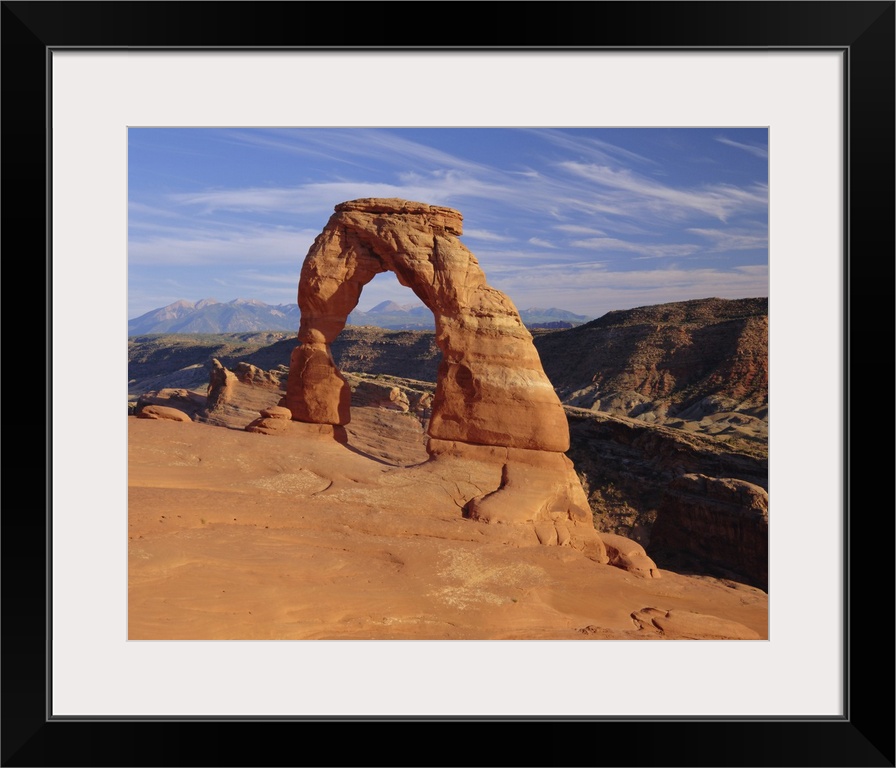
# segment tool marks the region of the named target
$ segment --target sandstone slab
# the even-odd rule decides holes
[[[412,467],[390,466],[365,454],[354,444],[340,445],[322,426],[289,421],[291,433],[274,438],[210,425],[129,419],[128,524],[128,639],[133,640],[601,640],[736,639],[752,633],[767,638],[768,596],[761,591],[664,571],[662,579],[636,578],[571,546],[541,546],[531,526],[477,523],[461,516],[462,501],[499,485],[502,465],[454,458],[452,473],[443,472],[438,459]],[[641,629],[630,616],[647,606],[656,609]],[[415,421],[394,411],[362,409],[389,419]],[[366,420],[359,417],[351,422],[359,430]]]
[[[184,412],[175,408],[161,405],[147,405],[140,410],[137,414],[137,418],[146,419],[167,420],[183,422],[190,422],[191,418]]]

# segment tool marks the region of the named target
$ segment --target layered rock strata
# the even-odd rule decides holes
[[[596,320],[562,333],[539,335],[535,341],[546,370],[565,404],[638,419],[650,423],[670,424],[676,419],[697,420],[720,413],[735,413],[746,423],[767,420],[768,396],[768,298],[729,300],[710,298],[611,312]]]
[[[669,484],[652,530],[651,553],[656,560],[674,567],[688,569],[689,559],[703,571],[709,568],[719,574],[768,590],[768,493],[757,485],[733,478],[716,478],[694,473],[681,476]]]
[[[762,487],[768,484],[768,461],[764,455],[749,455],[715,438],[608,414],[567,407],[571,441],[569,456],[584,479],[597,529],[634,538],[651,551],[650,532],[669,483],[682,475],[699,473],[716,477],[735,478]]]
[[[502,464],[501,485],[468,501],[467,516],[488,522],[533,524],[542,543],[570,543],[569,526],[581,528],[587,538],[595,538],[590,509],[571,462],[563,454],[569,447],[569,432],[563,408],[543,369],[530,335],[509,297],[488,285],[476,258],[457,238],[462,232],[462,215],[454,209],[395,199],[360,199],[340,204],[309,251],[302,266],[298,294],[301,317],[298,342],[291,358],[285,405],[297,421],[340,426],[349,423],[351,394],[348,382],[335,365],[330,347],[358,302],[363,287],[378,274],[390,270],[434,313],[437,344],[442,354],[428,428],[430,458],[437,460],[478,458]],[[601,544],[598,559],[607,560]]]

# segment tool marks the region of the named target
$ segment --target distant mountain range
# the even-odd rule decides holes
[[[153,310],[128,321],[128,336],[156,333],[233,333],[267,331],[298,331],[300,316],[298,305],[269,305],[257,300],[237,299],[224,303],[209,298],[196,302],[180,300],[161,308]],[[421,304],[399,304],[393,301],[384,301],[365,313],[357,309],[349,315],[348,326],[372,326],[393,330],[434,330],[433,312]],[[530,308],[519,311],[523,321],[529,328],[569,328],[583,324],[592,318],[556,308]]]

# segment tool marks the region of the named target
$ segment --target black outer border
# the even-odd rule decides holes
[[[847,579],[845,718],[490,718],[307,718],[276,724],[289,718],[53,719],[48,718],[48,518],[13,504],[4,515],[2,605],[2,766],[121,765],[463,765],[470,764],[696,766],[894,766],[893,504],[881,503],[881,477],[891,489],[892,455],[851,440],[857,424],[852,418],[851,364],[863,337],[874,335],[872,370],[884,372],[882,401],[889,403],[894,297],[894,17],[894,2],[565,2],[475,3],[361,3],[346,5],[282,2],[4,2],[0,3],[2,122],[2,239],[11,258],[36,252],[41,233],[46,231],[46,257],[29,261],[29,271],[40,265],[46,290],[47,419],[44,431],[46,464],[47,506],[50,510],[50,401],[52,375],[64,380],[66,372],[51,372],[48,146],[50,50],[62,48],[183,48],[199,50],[247,48],[428,50],[436,48],[534,51],[539,48],[620,50],[769,48],[844,50],[848,105],[845,110],[846,186],[844,197],[844,289],[845,403],[831,403],[832,413],[844,408],[844,553],[849,574],[874,587],[873,603]],[[397,738],[391,725],[474,721],[541,725],[520,739],[436,738],[423,753],[415,747],[416,735]],[[854,544],[849,527],[852,512],[873,517],[873,541],[884,543],[884,551]],[[412,9],[414,27],[431,45],[403,46],[404,33],[394,17]],[[362,721],[386,728],[371,740],[347,738],[342,728]],[[492,14],[515,20],[502,36],[517,41],[500,46],[500,26],[487,23]],[[825,563],[811,562],[811,543],[807,541],[807,578]],[[33,360],[33,347],[15,350],[12,360]],[[595,665],[610,663],[595,644]],[[487,34],[475,44],[477,30]]]

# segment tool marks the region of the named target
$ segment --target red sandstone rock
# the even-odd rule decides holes
[[[429,429],[431,437],[480,444],[559,452],[569,449],[568,430],[561,404],[543,370],[530,333],[526,330],[513,303],[502,293],[489,286],[475,256],[456,238],[462,231],[462,215],[453,209],[394,199],[363,199],[340,204],[304,260],[299,287],[299,304],[302,315],[298,346],[292,355],[286,402],[296,420],[344,425],[349,419],[350,388],[333,361],[330,346],[359,300],[362,288],[378,273],[390,270],[433,311],[436,323],[436,339],[442,355]]]
[[[222,408],[227,403],[231,396],[233,387],[238,380],[235,374],[223,366],[218,359],[212,359],[209,384],[207,389],[206,410],[210,412]]]
[[[190,420],[195,420],[205,403],[205,398],[198,393],[180,388],[165,388],[160,390],[144,393],[138,399],[135,405],[135,410],[137,414],[148,406],[160,406],[176,410],[187,415]]]
[[[593,520],[586,496],[570,460],[563,453],[471,444],[458,441],[445,441],[430,437],[427,448],[434,466],[433,471],[447,477],[474,477],[481,482],[478,469],[463,467],[464,463],[485,467],[500,467],[499,480],[493,484],[491,490],[464,499],[464,514],[471,519],[486,523],[530,526],[538,543],[545,545],[568,546],[583,551],[596,562],[606,563],[608,558],[605,546],[593,527]]]
[[[367,406],[380,407],[407,413],[410,409],[410,403],[407,394],[398,386],[388,383],[383,383],[367,380],[358,380],[352,391],[352,404],[358,406]]]
[[[639,543],[625,537],[610,533],[600,532],[600,536],[606,548],[609,560],[609,564],[633,573],[650,578],[660,578],[660,572],[657,566]]]
[[[650,607],[631,613],[632,621],[638,630],[656,632],[671,639],[723,639],[757,640],[762,638],[756,631],[738,622],[692,611],[680,610],[663,610]]]
[[[243,362],[238,362],[234,368],[234,373],[241,383],[257,386],[267,387],[273,389],[281,389],[280,375],[278,371],[265,371],[249,363]]]
[[[177,409],[171,407],[158,405],[147,405],[137,414],[137,418],[146,419],[154,419],[169,420],[183,422],[190,422],[191,420],[187,414]]]
[[[499,485],[502,465],[447,457],[428,462],[421,446],[415,446],[416,467],[372,458],[364,442],[353,439],[346,448],[333,441],[333,427],[283,420],[289,433],[272,437],[204,424],[150,423],[129,418],[128,523],[128,639],[133,640],[538,640],[650,640],[743,638],[749,630],[768,638],[768,596],[740,585],[664,572],[661,580],[640,578],[595,562],[587,552],[571,546],[540,546],[531,525],[480,524],[460,517],[462,501]],[[379,420],[414,426],[415,420],[393,411],[365,408],[353,415],[351,429],[376,428]],[[640,629],[630,615],[647,605],[663,610]],[[811,639],[811,615],[806,617],[806,636]],[[236,403],[246,394],[241,385],[235,392]]]
[[[539,335],[535,341],[546,370],[565,404],[656,423],[696,419],[722,411],[745,412],[762,421],[768,404],[768,299],[762,298],[729,300],[709,298],[611,312],[592,322],[559,334]]]
[[[271,407],[264,409],[260,412],[262,417],[278,420],[291,420],[292,415],[288,408],[280,406],[271,406]]]
[[[526,525],[540,543],[586,549],[592,559],[607,563],[606,546],[596,534],[588,502],[572,463],[563,453],[570,448],[568,421],[553,387],[544,372],[530,334],[509,298],[489,285],[474,255],[457,239],[462,231],[462,215],[453,209],[403,200],[370,198],[341,203],[308,252],[301,269],[298,296],[301,318],[297,347],[292,352],[285,405],[296,421],[343,426],[350,421],[351,385],[335,364],[330,348],[358,301],[364,286],[380,272],[391,271],[434,312],[437,343],[442,355],[428,426],[428,452],[447,477],[452,476],[451,461],[471,459],[500,467],[500,482],[460,499],[467,517],[487,523]],[[408,410],[411,404],[400,389],[365,382],[353,384],[360,401]],[[650,572],[654,563],[641,552],[626,550],[615,558],[622,567]],[[279,430],[254,421],[249,430]]]

